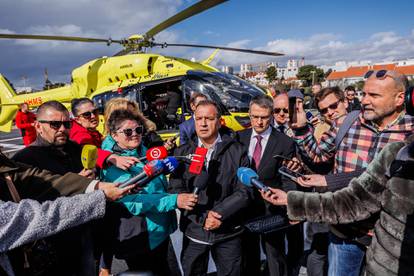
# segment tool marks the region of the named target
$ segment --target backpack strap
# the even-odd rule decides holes
[[[339,128],[338,132],[335,138],[335,146],[337,150],[339,146],[353,124],[358,118],[360,112],[358,109],[347,114],[343,122]]]

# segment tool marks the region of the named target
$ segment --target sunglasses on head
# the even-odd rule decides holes
[[[95,110],[85,112],[78,115],[83,117],[85,117],[83,118],[90,119],[92,116],[93,113],[95,116],[99,115],[99,109],[93,109]]]
[[[62,125],[63,125],[65,129],[70,129],[72,126],[72,121],[55,121],[39,120],[38,122],[42,123],[46,123],[50,125],[50,127],[56,130],[60,129]]]
[[[143,134],[143,126],[138,126],[134,129],[125,129],[118,131],[123,133],[127,137],[131,137],[135,132],[138,136],[139,135]]]
[[[277,114],[281,112],[279,111],[284,111],[282,112],[287,114],[288,113],[288,109],[286,108],[274,108],[273,112],[274,110],[274,114],[275,112]]]
[[[336,101],[338,102],[333,103],[327,107],[322,109],[319,109],[319,112],[322,114],[326,114],[330,108],[331,109],[333,110],[337,109],[340,102],[341,101]]]
[[[378,79],[382,80],[386,78],[387,76],[392,78],[394,79],[399,77],[399,75],[398,73],[394,71],[382,70],[374,71],[376,70],[368,70],[364,76],[364,79],[367,79],[371,77],[371,76],[375,76]]]

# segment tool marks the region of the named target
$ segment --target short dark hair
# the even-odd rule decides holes
[[[352,85],[348,86],[343,90],[346,91],[354,91],[355,92],[356,91],[354,87],[355,86],[350,86]]]
[[[69,113],[68,109],[61,103],[57,101],[53,100],[52,101],[48,101],[42,104],[38,107],[37,114],[37,118],[42,117],[47,110],[52,109],[59,112],[64,113]]]
[[[335,87],[329,87],[325,88],[318,92],[315,96],[315,103],[318,110],[319,110],[319,105],[318,107],[319,102],[326,98],[328,95],[333,94],[334,94],[336,98],[340,101],[344,101],[345,99],[345,95],[343,91],[338,87],[337,86]]]
[[[79,106],[80,106],[86,103],[90,103],[94,105],[94,103],[91,99],[84,97],[85,98],[81,98],[73,99],[71,102],[71,109],[72,113],[75,117],[79,115],[78,112],[79,112],[78,110]]]
[[[116,132],[119,128],[119,127],[124,121],[129,120],[136,121],[142,124],[140,118],[130,111],[125,109],[117,109],[119,110],[114,110],[111,114],[108,120],[108,124],[109,132],[112,133]]]
[[[189,102],[190,104],[194,104],[194,102],[195,102],[197,98],[202,97],[206,99],[208,99],[208,97],[202,93],[198,92],[193,92],[190,97]]]
[[[259,95],[252,98],[249,105],[249,110],[254,103],[262,108],[264,108],[269,109],[272,113],[273,111],[273,101],[271,97],[267,95]]]
[[[200,106],[214,106],[217,111],[217,118],[220,118],[221,116],[221,112],[219,107],[217,103],[211,100],[207,99],[207,100],[200,101],[197,105],[196,107],[196,111]]]

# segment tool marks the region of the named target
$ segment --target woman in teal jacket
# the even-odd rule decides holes
[[[172,275],[173,273],[169,268],[167,263],[168,255],[168,247],[170,243],[169,235],[175,231],[177,227],[177,222],[174,209],[178,208],[191,210],[196,203],[197,197],[191,194],[170,194],[166,192],[168,183],[165,176],[161,175],[153,179],[141,190],[136,194],[127,195],[118,202],[126,208],[131,214],[145,219],[144,230],[138,224],[135,228],[136,219],[121,219],[120,225],[117,235],[119,241],[124,234],[129,236],[126,240],[133,240],[130,236],[131,230],[141,236],[142,232],[146,232],[148,235],[147,244],[140,244],[140,248],[132,249],[124,257],[128,265],[130,270],[151,270],[157,275]],[[122,156],[128,156],[141,157],[145,155],[147,149],[142,145],[141,140],[143,131],[142,120],[131,112],[126,110],[115,110],[110,116],[108,122],[110,135],[107,136],[102,145],[102,149],[110,151]],[[103,169],[101,173],[101,178],[106,181],[117,183],[125,181],[133,176],[142,172],[144,163],[136,163],[126,171],[113,166]],[[101,272],[102,276],[109,272],[109,268],[104,266]],[[148,253],[141,248],[149,248]],[[123,229],[127,229],[127,233],[123,233]],[[118,250],[114,248],[115,252]]]

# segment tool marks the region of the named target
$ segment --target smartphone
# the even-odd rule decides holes
[[[293,98],[289,98],[289,119],[291,123],[297,121],[296,116],[296,97],[291,97]]]
[[[278,172],[283,175],[294,181],[296,181],[297,178],[302,177],[306,178],[306,176],[300,173],[295,172],[291,170],[284,166],[283,166],[279,168]]]
[[[273,158],[276,159],[281,159],[289,161],[291,161],[296,162],[290,158],[286,157],[282,155],[274,155]]]
[[[306,111],[306,117],[308,121],[310,121],[314,118],[313,114],[309,111]]]

